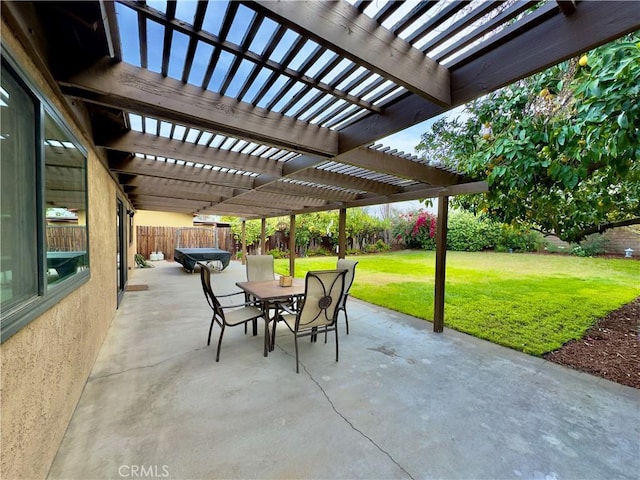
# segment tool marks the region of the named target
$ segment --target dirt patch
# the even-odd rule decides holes
[[[581,340],[572,340],[558,350],[544,355],[547,360],[579,370],[625,385],[640,389],[640,356],[639,337],[640,315],[640,296],[632,302],[611,313],[597,322],[585,335]]]

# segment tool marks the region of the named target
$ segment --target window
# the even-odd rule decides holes
[[[18,67],[3,49],[0,94],[0,314],[2,342],[89,279],[87,219],[87,182],[86,151],[74,137],[57,112],[20,71]]]

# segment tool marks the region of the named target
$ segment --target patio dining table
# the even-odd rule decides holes
[[[261,303],[265,317],[264,350],[264,357],[268,356],[268,351],[273,350],[273,343],[270,339],[269,328],[269,324],[271,320],[276,321],[276,311],[273,318],[269,318],[269,310],[276,301],[281,302],[290,301],[298,299],[304,295],[305,291],[305,283],[304,279],[296,279],[294,278],[290,286],[281,286],[279,280],[253,281],[236,282],[236,285],[247,294],[253,297]]]

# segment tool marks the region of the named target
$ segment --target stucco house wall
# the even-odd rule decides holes
[[[162,212],[143,210],[138,210],[135,215],[136,225],[141,226],[152,226],[175,227],[193,227],[193,215],[189,214],[170,212]]]
[[[90,279],[43,314],[4,342],[1,347],[1,380],[2,392],[0,410],[1,477],[8,479],[39,479],[46,477],[117,307],[115,258],[116,254],[116,224],[115,211],[117,188],[113,180],[97,157],[91,141],[72,120],[63,102],[56,98],[53,91],[28,57],[3,20],[1,35],[2,42],[25,71],[63,116],[72,131],[88,149],[88,215],[90,267]]]

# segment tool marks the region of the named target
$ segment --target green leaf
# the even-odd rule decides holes
[[[617,122],[620,127],[620,128],[624,129],[628,128],[629,125],[627,117],[625,113],[626,112],[621,112],[617,119]]]
[[[565,134],[565,130],[563,129],[558,136],[558,141],[559,145],[564,146],[566,138]]]

